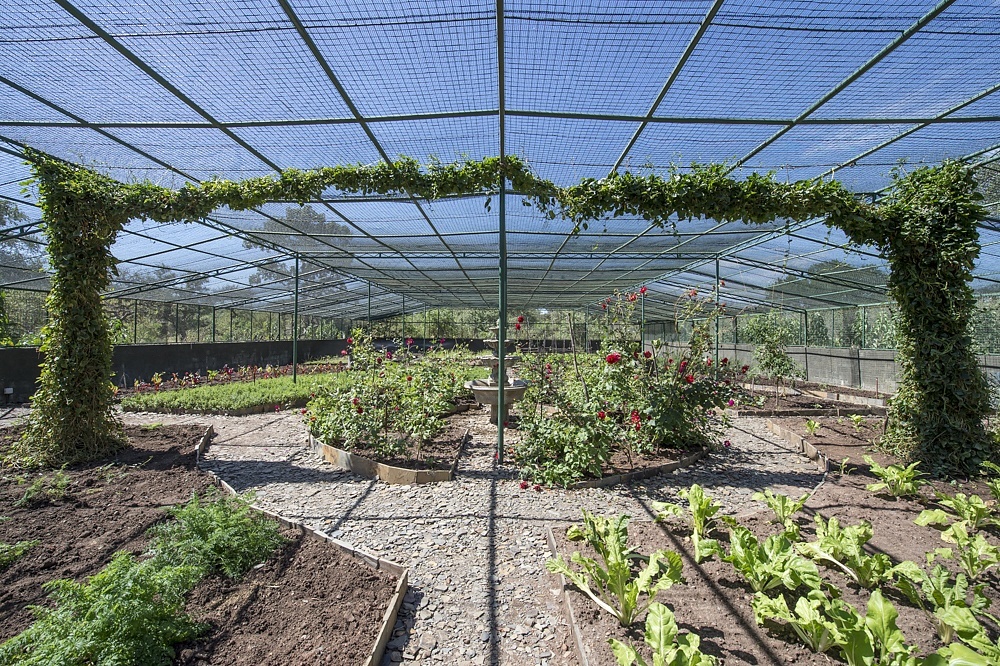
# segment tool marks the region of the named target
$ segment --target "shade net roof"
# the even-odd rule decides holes
[[[30,175],[18,156],[24,145],[95,168],[125,182],[147,179],[171,187],[216,176],[237,180],[285,169],[372,162],[407,155],[422,161],[476,159],[505,152],[521,156],[540,176],[562,185],[619,171],[666,173],[671,166],[727,161],[737,177],[768,170],[787,180],[835,177],[855,192],[876,196],[890,184],[892,171],[963,157],[978,165],[988,209],[1000,217],[1000,17],[994,2],[887,0],[877,2],[638,0],[572,1],[364,0],[4,0],[0,19],[0,201],[16,203],[23,216],[9,217],[0,231],[0,287],[44,290],[48,279],[37,267],[42,242],[33,195],[18,184]],[[304,208],[276,202],[248,212],[218,211],[199,225],[131,221],[112,248],[121,269],[109,296],[288,312],[294,305],[294,258],[299,257],[300,307],[312,315],[365,317],[370,293],[375,318],[431,307],[496,307],[500,216],[495,196],[426,201],[403,196],[363,198],[332,191]],[[724,280],[727,307],[812,309],[884,302],[887,266],[871,248],[854,248],[819,221],[758,227],[709,220],[678,221],[676,229],[652,228],[640,218],[598,221],[576,236],[565,221],[547,219],[515,194],[507,194],[508,300],[514,308],[588,307],[615,290],[649,285],[647,317],[670,313],[681,294]],[[985,221],[974,287],[985,292],[1000,288],[1000,219]]]

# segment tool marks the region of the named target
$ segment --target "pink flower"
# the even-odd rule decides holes
[[[735,401],[733,399],[729,399],[728,401],[728,405],[729,407],[733,407],[735,405]]]
[[[725,440],[723,443],[726,448],[727,446],[727,448],[731,446],[731,441],[729,440]]]
[[[621,359],[621,354],[617,352],[611,352],[606,357],[606,362],[609,364],[613,364],[618,363]]]
[[[276,412],[280,412],[280,405],[275,405],[274,410]]]
[[[386,359],[388,360],[392,360],[393,356],[393,353],[389,350],[387,350],[385,354]]]
[[[688,292],[688,296],[692,298],[696,297],[697,295],[697,291],[696,289],[692,289]]]
[[[439,343],[441,344],[445,344],[446,340],[445,338],[440,338]]]
[[[651,358],[652,354],[651,351],[647,350],[643,352],[643,354],[644,358],[648,359]]]
[[[407,339],[406,337],[405,344],[408,346],[410,346],[414,344],[414,340],[412,337],[408,337]]]
[[[690,374],[689,374],[685,376],[685,379],[688,384],[693,384],[695,380],[694,375]]]
[[[711,359],[707,359],[706,361],[706,365],[707,367],[711,367],[712,363],[712,361]]]
[[[346,356],[348,355],[348,351],[345,349],[346,350],[342,350],[341,353],[342,356]]]
[[[520,489],[522,490],[526,490],[529,486],[530,485],[528,481],[522,480],[519,485]]]

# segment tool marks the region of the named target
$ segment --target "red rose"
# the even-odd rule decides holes
[[[728,357],[725,357],[721,359],[720,364],[723,365],[727,365],[729,361]]]
[[[688,384],[693,384],[695,380],[694,375],[689,374],[685,376],[685,380],[686,380]]]
[[[405,380],[409,382],[413,380],[413,377],[408,375]]]
[[[639,423],[641,419],[638,411],[636,410],[632,410],[630,417],[631,422],[635,423]]]
[[[353,339],[352,337],[348,337],[346,341],[348,345],[354,344],[353,343]]]
[[[685,370],[688,364],[686,360],[680,362],[679,366],[679,370],[682,372]]]
[[[614,364],[620,361],[621,357],[621,354],[617,352],[611,352],[606,357],[606,362],[609,364]]]
[[[411,337],[408,337],[405,342],[407,346],[409,346],[413,345],[414,341],[415,340]]]
[[[514,327],[516,331],[520,331],[522,327],[520,323],[515,323],[515,327]]]
[[[749,365],[743,365],[741,368],[740,372],[744,374],[748,372],[749,368]]]
[[[597,415],[598,419],[603,420],[607,417],[605,411],[601,410],[597,412]]]
[[[607,308],[607,304],[605,303],[601,303],[601,307],[606,310]]]
[[[538,484],[536,484],[533,486],[533,490],[537,492],[541,492],[542,490],[542,486]]]
[[[518,316],[517,319],[517,323],[523,323],[525,319],[524,316]]]
[[[643,352],[643,354],[644,358],[648,359],[651,358],[652,354],[651,351],[647,350]]]
[[[392,360],[393,356],[393,354],[391,351],[387,350],[385,355],[387,360]]]
[[[364,411],[363,407],[359,406],[356,409],[356,410],[358,414],[362,414]]]
[[[530,484],[526,481],[522,480],[519,485],[520,489],[522,490],[526,490],[529,486]]]
[[[639,290],[639,293],[643,295],[647,292],[647,288],[646,286],[642,286]]]

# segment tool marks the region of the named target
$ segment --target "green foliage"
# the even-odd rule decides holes
[[[139,560],[128,552],[119,552],[102,571],[81,583],[70,580],[54,580],[43,586],[54,602],[54,607],[33,606],[36,621],[26,630],[0,645],[0,666],[46,666],[53,664],[73,666],[165,666],[174,662],[174,644],[195,638],[204,628],[184,614],[185,595],[207,574],[240,575],[268,556],[282,543],[276,523],[251,515],[247,499],[226,497],[207,504],[196,497],[187,505],[169,511],[177,519],[149,530],[153,538],[148,558]]]
[[[650,605],[645,624],[644,640],[652,652],[652,663],[648,664],[634,647],[620,642],[613,638],[608,639],[619,666],[713,666],[717,663],[715,658],[700,651],[700,638],[694,633],[680,634],[672,611],[662,604],[655,602]]]
[[[866,418],[864,415],[855,414],[851,414],[849,417],[856,432],[860,432],[864,426]]]
[[[787,602],[783,596],[771,598],[761,592],[755,593],[752,603],[755,618],[758,624],[763,625],[767,621],[780,620],[790,627],[800,639],[806,645],[814,652],[823,653],[846,642],[845,633],[859,628],[863,621],[855,609],[849,604],[839,599],[830,599],[822,590],[809,590],[806,596],[799,597],[796,601],[793,609],[789,609]]]
[[[817,567],[813,562],[798,555],[791,541],[783,534],[770,536],[761,544],[745,526],[737,525],[730,530],[730,550],[720,558],[732,564],[735,570],[744,576],[754,592],[766,592],[772,589],[782,587],[790,591],[803,587],[810,589],[819,589],[822,583]]]
[[[39,475],[29,486],[22,497],[13,504],[17,506],[29,506],[49,501],[64,499],[72,479],[61,469],[50,475]]]
[[[687,501],[692,531],[691,539],[696,563],[700,563],[710,558],[719,550],[718,541],[712,537],[715,531],[717,520],[716,515],[723,507],[706,494],[701,486],[694,483],[689,489],[683,489],[678,492],[680,498]],[[657,514],[657,521],[662,520],[669,516],[680,516],[685,513],[680,504],[653,502],[653,507]],[[733,525],[732,519],[724,517],[720,519]]]
[[[866,521],[842,528],[837,517],[832,517],[826,522],[818,514],[815,518],[816,528],[816,537],[814,541],[796,544],[798,551],[814,560],[840,568],[861,586],[870,589],[874,588],[890,577],[893,564],[890,558],[882,553],[869,554],[864,551],[864,546],[873,536],[872,524]]]
[[[952,607],[948,610],[946,618],[962,642],[949,644],[927,659],[924,666],[994,666],[1000,662],[1000,640],[992,641],[988,633],[969,608]],[[936,655],[940,660],[933,660]],[[997,624],[996,617],[993,624]]]
[[[177,410],[189,412],[219,413],[257,407],[270,407],[304,403],[317,388],[346,381],[347,377],[341,377],[342,372],[300,376],[297,383],[289,376],[276,377],[249,382],[236,382],[198,386],[190,388],[135,393],[122,399],[121,406],[127,411],[166,412]]]
[[[1000,466],[990,461],[984,461],[981,466],[984,474],[991,474],[995,477],[985,479],[995,502],[1000,502]]]
[[[266,559],[279,547],[285,543],[276,522],[265,518],[252,510],[248,498],[224,497],[208,502],[196,496],[184,506],[171,508],[169,512],[175,520],[156,525],[148,532],[153,538],[149,551],[165,565],[192,567],[205,574],[222,574],[231,578],[238,578],[256,564]]]
[[[0,541],[0,571],[2,571],[24,556],[29,550],[41,542],[37,540],[30,540],[26,541],[21,541],[11,544]]]
[[[810,437],[814,436],[817,431],[821,428],[822,424],[815,420],[811,419],[807,419],[805,425],[807,432]]]
[[[463,380],[471,378],[468,366],[457,363],[460,352],[428,352],[416,358],[403,348],[395,353],[375,349],[368,334],[359,329],[353,332],[351,351],[351,369],[340,373],[336,384],[318,387],[308,406],[307,418],[312,432],[331,443],[336,442],[347,448],[366,448],[384,456],[398,455],[411,443],[418,447],[445,427],[444,413],[453,406],[456,398],[466,393]]]
[[[627,525],[629,517],[624,515],[611,519],[593,515],[583,509],[584,527],[574,526],[566,534],[571,540],[584,539],[595,550],[601,562],[575,551],[567,563],[561,554],[546,561],[548,571],[562,574],[587,595],[601,608],[614,616],[623,627],[628,627],[649,607],[658,591],[663,590],[682,580],[682,562],[678,553],[659,549],[647,558],[637,555],[628,545]],[[633,575],[633,561],[646,560],[637,575]],[[580,572],[570,567],[570,562],[580,567]]]
[[[798,527],[792,519],[793,515],[799,511],[810,497],[809,493],[804,493],[796,501],[781,493],[775,493],[768,488],[763,492],[755,492],[751,497],[756,501],[764,502],[772,511],[775,517],[775,522],[783,526],[787,534],[796,538],[799,532]]]
[[[954,523],[941,533],[941,537],[944,541],[954,544],[954,548],[939,548],[928,554],[928,564],[936,557],[946,559],[955,559],[963,571],[971,580],[977,580],[990,569],[1000,564],[1000,549],[993,545],[980,532],[970,536],[967,523],[961,521]]]
[[[970,531],[975,531],[985,527],[1000,526],[1000,518],[995,513],[994,507],[988,504],[977,495],[966,496],[962,493],[956,493],[953,497],[943,493],[935,492],[938,504],[951,511],[947,512],[941,509],[931,509],[923,510],[915,521],[917,525],[925,526],[930,525],[949,525],[957,520],[964,521]]]
[[[947,644],[955,640],[955,628],[952,623],[954,617],[953,608],[967,608],[977,613],[986,609],[990,603],[984,592],[985,584],[979,584],[970,588],[966,575],[962,573],[956,574],[952,583],[952,573],[939,564],[928,574],[913,562],[906,561],[893,568],[894,586],[926,614],[935,627],[942,643]]]
[[[977,224],[985,215],[971,170],[959,163],[948,162],[937,168],[921,168],[896,181],[888,199],[879,206],[877,217],[843,227],[854,242],[874,244],[891,265],[888,293],[898,307],[898,359],[902,368],[901,382],[889,405],[889,425],[882,445],[913,460],[920,460],[937,473],[966,475],[975,472],[983,460],[997,459],[998,445],[988,435],[983,424],[989,405],[987,386],[974,353],[971,330],[976,301],[970,285],[973,267],[980,250]]]
[[[880,479],[879,483],[867,485],[867,490],[872,492],[885,491],[890,495],[897,498],[917,496],[921,487],[927,483],[918,477],[926,476],[915,469],[920,465],[919,460],[905,467],[894,464],[884,467],[875,462],[871,457],[866,455],[863,459],[870,467],[872,473]]]

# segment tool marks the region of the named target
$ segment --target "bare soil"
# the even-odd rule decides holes
[[[166,425],[157,427],[127,427],[131,446],[106,460],[65,469],[69,482],[62,496],[51,497],[42,492],[33,502],[18,504],[38,476],[51,479],[55,472],[35,473],[0,466],[0,515],[10,519],[0,522],[0,540],[9,543],[36,539],[41,542],[0,574],[0,642],[27,628],[33,618],[28,606],[48,603],[41,584],[60,578],[83,579],[98,572],[120,550],[141,554],[147,544],[145,533],[154,524],[167,518],[163,508],[188,501],[194,493],[205,493],[213,486],[211,478],[197,469],[194,448],[206,427]],[[357,665],[370,650],[396,581],[385,573],[373,570],[324,542],[294,533],[289,544],[276,556],[237,582],[208,578],[193,592],[187,609],[196,620],[210,623],[210,632],[195,644],[182,648],[177,664],[312,664]],[[19,432],[17,427],[0,429],[0,456]]]
[[[849,412],[864,412],[868,410],[867,406],[820,398],[816,396],[797,393],[793,394],[781,395],[776,399],[773,388],[758,386],[751,393],[754,399],[745,404],[741,402],[736,408],[741,415],[755,415],[787,410],[830,409],[840,409]],[[757,401],[763,398],[762,403]]]
[[[630,540],[644,555],[661,548],[678,551],[684,560],[686,582],[659,593],[656,599],[671,608],[682,631],[696,632],[702,639],[702,650],[719,658],[727,666],[736,665],[830,664],[833,659],[812,653],[789,632],[776,627],[757,627],[750,603],[754,594],[731,565],[717,560],[695,565],[686,529],[678,523],[660,525],[647,521],[630,524]],[[917,501],[890,499],[872,494],[864,488],[871,480],[861,473],[844,476],[831,475],[807,503],[798,520],[805,539],[814,537],[812,515],[837,516],[843,524],[854,524],[864,519],[873,523],[875,535],[868,545],[869,552],[885,552],[896,562],[906,559],[923,564],[925,552],[944,545],[937,530],[912,524],[924,505]],[[616,666],[607,641],[608,636],[634,644],[650,659],[642,639],[644,616],[630,628],[622,629],[611,615],[597,608],[589,598],[572,588],[571,599],[584,639],[591,666]],[[900,612],[899,624],[909,643],[918,645],[923,652],[931,652],[940,647],[935,630],[924,614],[891,588],[883,591]],[[839,570],[819,567],[824,577],[843,591],[843,598],[864,613],[869,592],[853,585]],[[760,537],[780,531],[770,522],[771,512],[765,510],[740,521]],[[986,592],[995,605],[1000,602],[1000,580],[994,568],[985,578]],[[555,530],[557,549],[564,554],[587,549],[578,542],[568,542],[562,529]],[[999,628],[991,626],[994,640]]]
[[[793,382],[783,382],[783,385],[796,389],[823,391],[834,393],[848,394],[861,397],[882,398],[890,397],[889,394],[884,391],[877,392],[869,390],[853,387],[806,381],[797,379]],[[771,378],[755,377],[754,382],[759,386],[774,386],[775,380]]]
[[[467,427],[453,415],[447,418],[445,428],[430,441],[418,445],[411,442],[398,455],[386,456],[364,446],[354,446],[351,452],[382,463],[406,469],[429,470],[450,470],[461,451]]]

